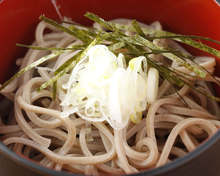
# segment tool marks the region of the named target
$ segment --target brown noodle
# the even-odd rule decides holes
[[[50,79],[51,75],[47,69],[39,68],[35,71],[28,71],[20,78],[14,81],[4,89],[1,93],[9,99],[14,101],[14,116],[16,120],[12,120],[6,125],[1,122],[0,133],[2,136],[3,143],[9,147],[15,152],[31,159],[46,167],[60,171],[62,170],[89,175],[117,175],[134,173],[148,169],[161,166],[196,149],[196,147],[217,131],[220,126],[218,104],[209,100],[204,96],[196,92],[185,86],[177,92],[171,91],[172,87],[166,80],[161,83],[158,98],[154,103],[150,105],[142,121],[136,125],[130,122],[127,127],[121,130],[113,130],[107,123],[103,122],[90,123],[74,115],[64,118],[61,115],[61,109],[58,101],[51,101],[51,92],[48,90],[36,91],[37,86]],[[81,42],[68,34],[58,31],[42,21],[37,27],[36,32],[36,40],[33,44],[48,47],[66,47],[71,44],[80,44]],[[17,61],[21,69],[49,52],[30,49],[24,58]],[[67,60],[77,53],[69,51],[58,56],[56,60],[47,64],[54,71]],[[159,43],[167,42],[175,48],[191,55],[175,42],[166,40]],[[161,29],[161,25],[157,22],[150,26],[141,23],[142,27]],[[205,82],[201,82],[201,84],[208,94],[212,94]],[[119,19],[113,21],[126,24],[129,20]],[[44,31],[47,27],[53,32],[45,34]],[[99,24],[94,24],[95,27],[99,28]],[[159,58],[155,54],[152,58]],[[210,68],[214,70],[214,65]],[[208,69],[210,65],[206,65]]]

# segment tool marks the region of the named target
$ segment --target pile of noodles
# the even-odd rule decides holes
[[[144,114],[141,122],[136,124],[131,122],[124,128],[120,130],[115,130],[106,122],[90,122],[83,119],[74,114],[62,119],[61,113],[61,109],[59,100],[53,101],[52,98],[51,90],[46,89],[39,92],[35,90],[44,82],[48,80],[52,77],[52,72],[75,54],[71,51],[66,51],[55,59],[46,63],[42,66],[27,72],[19,78],[10,83],[1,93],[6,97],[14,102],[14,110],[11,114],[13,117],[8,120],[7,124],[1,123],[0,129],[1,141],[16,153],[36,162],[43,166],[59,171],[66,171],[74,173],[79,173],[87,175],[117,175],[135,173],[161,166],[187,154],[195,149],[208,138],[217,132],[220,127],[218,104],[205,96],[185,86],[179,90],[175,91],[168,81],[160,81],[158,98],[149,106]],[[76,45],[81,43],[80,41],[66,33],[57,30],[44,22],[40,22],[36,29],[35,39],[37,40],[32,44],[44,47],[53,47],[64,48],[70,45]],[[29,49],[24,58],[17,59],[16,64],[21,68],[25,67],[43,56],[48,55],[50,51],[35,50]],[[190,55],[186,50],[172,40],[168,39],[158,39],[153,42],[160,42],[161,45],[168,45],[185,53]],[[205,61],[203,66],[212,73],[214,70],[215,62],[213,58]],[[213,94],[206,82],[199,81],[195,83],[209,94]],[[148,26],[142,23],[142,27],[152,28],[157,30],[161,29],[160,23],[156,22]],[[126,24],[131,22],[129,20],[121,19],[117,19],[112,22]],[[155,60],[166,60],[161,54],[150,56]],[[48,27],[52,31],[49,33],[44,33]],[[94,27],[99,28],[99,24],[94,24]],[[172,67],[176,67],[175,62]],[[179,69],[184,71],[184,67]]]

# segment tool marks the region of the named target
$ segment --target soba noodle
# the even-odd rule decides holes
[[[75,113],[63,118],[62,109],[60,100],[52,101],[51,89],[46,89],[39,92],[35,90],[43,83],[51,78],[53,72],[65,62],[77,54],[77,51],[66,51],[58,56],[54,59],[39,67],[24,73],[21,77],[16,79],[0,92],[1,94],[14,102],[14,118],[5,124],[1,122],[0,132],[3,143],[15,152],[39,163],[40,165],[60,171],[66,171],[88,175],[120,175],[140,172],[152,168],[159,167],[180,157],[181,157],[194,150],[209,137],[216,133],[220,126],[218,105],[215,101],[211,101],[205,96],[193,90],[186,85],[176,92],[167,80],[160,81],[158,94],[158,98],[148,106],[141,121],[136,124],[130,121],[123,129],[113,129],[111,125],[105,121],[99,122],[91,122],[84,119]],[[64,48],[75,45],[82,44],[81,41],[66,33],[62,32],[42,21],[37,26],[35,35],[36,41],[32,44],[38,46]],[[51,52],[47,51],[29,49],[24,58],[20,58],[16,61],[17,65],[23,68]],[[155,39],[154,43],[160,45],[167,45],[184,53],[190,55],[188,52],[177,43],[170,39]],[[198,63],[202,61],[204,67],[212,73],[214,70],[215,62],[213,58],[197,57]],[[158,21],[150,25],[140,24],[142,28],[157,30],[163,29]],[[198,82],[208,94],[213,94],[207,83],[203,81]],[[155,60],[165,61],[165,57],[160,54],[152,54],[151,58]],[[127,24],[132,21],[125,19],[116,19],[111,22],[122,24]],[[188,71],[174,62],[170,65],[186,73]],[[95,22],[94,27],[100,29],[100,25]],[[126,35],[132,35],[130,31],[126,31]],[[46,28],[50,30],[50,33],[45,33]]]

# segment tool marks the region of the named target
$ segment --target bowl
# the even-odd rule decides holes
[[[82,24],[88,25],[91,23],[83,16],[86,11],[94,12],[106,19],[119,18],[117,17],[136,19],[145,23],[149,23],[156,20],[160,21],[165,29],[174,32],[184,34],[199,35],[209,37],[220,41],[220,7],[216,1],[212,0],[185,0],[183,1],[169,0],[158,1],[154,0],[142,0],[138,1],[132,0],[111,1],[95,0],[34,0],[36,1],[21,0],[17,1],[13,0],[0,0],[0,46],[1,50],[0,55],[0,81],[2,82],[12,75],[15,59],[24,55],[25,50],[15,46],[16,43],[31,43],[34,39],[34,29],[39,21],[38,17],[42,14],[54,19],[60,19],[53,4],[56,3],[59,8],[62,15],[73,18],[71,19]],[[213,176],[220,176],[220,130],[215,135],[202,144],[194,151],[181,158],[176,159],[175,161],[158,168],[153,169],[137,174],[132,174],[135,176],[193,176],[197,175],[204,176],[210,175]],[[19,167],[19,170],[26,169],[29,176],[34,175],[69,176],[77,175],[65,172],[59,172],[45,168],[20,156],[16,155],[0,142],[0,152],[4,159],[15,167]],[[220,59],[216,58],[217,61],[216,74],[220,76]],[[205,54],[195,50],[189,49],[193,54],[200,55]],[[220,50],[220,46],[212,43],[207,43]],[[216,88],[217,93],[220,94],[220,89]]]

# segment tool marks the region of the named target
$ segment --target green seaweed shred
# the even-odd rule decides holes
[[[38,89],[39,91],[51,86],[53,100],[56,100],[57,88],[57,82],[59,78],[71,71],[80,60],[85,57],[88,50],[93,46],[99,43],[106,44],[111,51],[115,53],[120,52],[122,48],[127,62],[133,57],[144,55],[147,59],[149,65],[158,69],[161,77],[169,81],[173,86],[182,87],[183,85],[187,85],[192,89],[216,101],[220,101],[220,98],[206,94],[206,93],[192,85],[188,78],[199,78],[203,79],[208,75],[215,79],[207,70],[193,61],[194,57],[185,54],[179,51],[168,48],[161,47],[153,43],[153,39],[171,39],[186,44],[190,46],[206,52],[220,58],[220,51],[200,42],[199,40],[203,40],[219,44],[220,42],[209,38],[191,35],[181,35],[170,32],[145,28],[141,27],[136,20],[132,21],[131,25],[127,25],[117,24],[107,21],[93,13],[88,12],[84,15],[86,17],[102,26],[104,28],[100,31],[69,22],[64,22],[70,25],[66,27],[53,20],[42,15],[40,19],[62,31],[67,33],[77,38],[84,43],[81,45],[75,45],[67,48],[45,47],[36,46],[20,44],[16,45],[20,47],[24,47],[36,50],[45,50],[53,52],[46,56],[45,56],[22,69],[18,72],[1,86],[0,90],[4,89],[9,83],[20,76],[24,73],[47,61],[52,59],[69,50],[74,51],[78,50],[78,53],[64,63],[54,72],[54,76],[50,79],[42,84]],[[179,65],[184,67],[194,73],[195,73],[195,76],[180,72],[172,68],[162,65],[153,60],[148,56],[151,54],[161,54],[167,58],[178,63]],[[129,36],[124,33],[124,30],[128,30],[135,35]],[[149,52],[144,48],[149,48]]]
[[[52,97],[54,101],[56,100],[57,88],[57,82],[56,80],[53,84],[52,91],[53,89],[52,93]]]
[[[20,70],[8,80],[4,83],[3,84],[0,88],[0,91],[4,89],[10,82],[19,77],[26,72],[45,62],[55,58],[55,57],[59,56],[62,52],[54,52],[48,55],[43,57],[27,66]]]
[[[136,20],[133,20],[132,23],[132,25],[134,29],[137,33],[138,34],[143,37],[146,37],[145,33],[143,31]]]
[[[17,43],[16,46],[21,47],[27,48],[35,50],[39,50],[54,51],[58,51],[73,50],[80,50],[85,48],[85,45],[75,45],[67,48],[63,48],[51,47],[50,48],[37,46],[29,45],[28,45]]]
[[[41,17],[40,15],[40,20],[42,20],[47,23],[57,28],[62,31],[67,33],[73,36],[74,36],[80,40],[87,43],[91,41],[91,38],[86,34],[84,33],[86,32],[81,32],[84,30],[81,30],[73,26],[72,26],[69,28],[66,27],[62,25],[57,23],[57,22],[42,15]]]
[[[62,76],[70,71],[83,57],[85,57],[89,49],[95,45],[101,41],[99,40],[101,40],[99,36],[93,40],[88,46],[88,47],[81,52],[80,52],[67,61],[62,65],[55,71],[55,76],[54,76],[49,80],[41,85],[37,90],[40,91],[48,87],[49,86],[50,86],[55,82]]]
[[[193,40],[194,39],[199,39],[209,41],[215,43],[220,44],[220,41],[216,41],[216,40],[205,37],[195,36],[180,35],[173,33],[165,31],[155,31],[152,38],[172,38],[177,41],[183,43],[200,50],[208,53],[213,55],[217,57],[220,57],[220,51],[205,44],[201,42]]]

